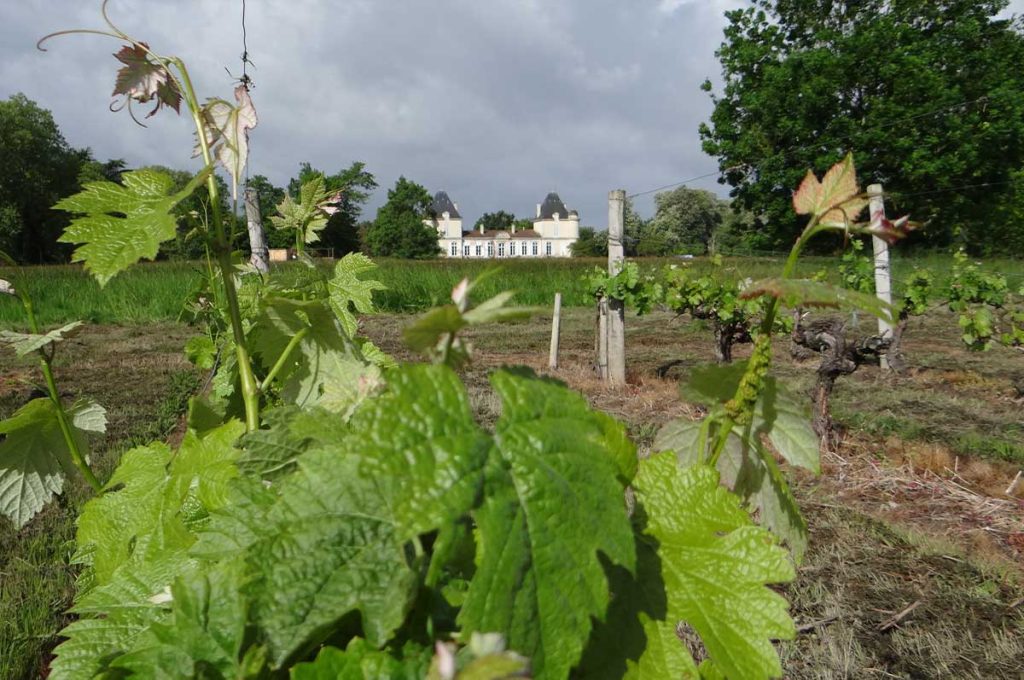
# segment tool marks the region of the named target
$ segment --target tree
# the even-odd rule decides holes
[[[90,151],[74,149],[67,143],[49,111],[40,107],[22,94],[16,94],[0,103],[0,249],[21,262],[42,262],[66,259],[69,249],[57,244],[57,239],[68,222],[68,214],[50,209],[59,199],[74,193],[79,190],[78,175],[83,163],[91,160]]]
[[[410,258],[423,258],[437,255],[440,251],[435,230],[425,224],[424,220],[429,214],[431,196],[424,187],[401,176],[393,189],[389,190],[387,203],[379,209],[375,220],[365,233],[365,243],[370,253],[375,256]]]
[[[353,162],[349,167],[331,175],[314,168],[307,162],[302,162],[298,177],[289,180],[288,193],[297,200],[300,187],[316,173],[324,177],[326,189],[332,193],[341,191],[341,200],[337,205],[338,211],[332,215],[323,231],[320,232],[320,240],[316,247],[332,248],[336,257],[361,249],[358,227],[363,208],[372,191],[379,186],[373,174],[365,170],[365,163]]]
[[[576,257],[606,257],[608,253],[608,236],[606,231],[598,231],[592,227],[581,227],[579,231],[579,236],[577,240],[571,247],[572,255]]]
[[[728,12],[724,41],[717,53],[723,68],[724,91],[712,97],[715,106],[709,122],[699,128],[705,151],[718,158],[722,176],[741,206],[759,215],[748,244],[763,249],[789,247],[799,227],[789,208],[790,193],[808,167],[826,168],[850,150],[856,150],[865,183],[882,182],[900,212],[931,223],[916,239],[935,245],[949,243],[958,225],[982,248],[1008,247],[988,229],[1005,202],[1012,173],[1024,167],[1024,74],[1019,66],[1024,59],[1024,43],[1020,22],[995,18],[1007,5],[1007,0],[866,0],[838,3],[831,0],[757,0],[750,8]],[[1024,225],[1018,222],[1010,228],[1019,232]]]
[[[509,231],[514,224],[517,228],[521,226],[513,214],[500,209],[497,213],[485,213],[478,219],[474,226],[474,230],[478,230],[482,228],[486,231],[489,230],[500,230]]]
[[[711,248],[713,236],[723,223],[728,204],[709,191],[688,188],[684,186],[670,191],[658,193],[655,197],[656,213],[650,225],[650,232],[665,242],[668,251],[673,253],[684,252],[704,254]]]

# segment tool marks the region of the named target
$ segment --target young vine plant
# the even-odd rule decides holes
[[[219,277],[210,297],[223,332],[212,332],[190,348],[197,362],[216,367],[211,393],[191,400],[186,436],[175,449],[159,441],[128,451],[78,517],[74,561],[81,570],[70,624],[50,666],[52,678],[477,678],[770,678],[783,673],[773,642],[795,636],[786,600],[771,587],[792,580],[806,545],[806,527],[775,457],[818,472],[818,446],[804,408],[770,375],[772,330],[778,306],[864,302],[823,284],[790,278],[804,244],[826,229],[897,236],[902,225],[854,222],[863,205],[850,157],[819,181],[810,174],[796,195],[796,210],[811,217],[780,278],[754,283],[742,296],[768,298],[751,361],[698,370],[683,393],[711,407],[703,422],[672,422],[659,434],[655,454],[641,461],[622,424],[559,382],[518,367],[496,370],[489,381],[502,415],[490,428],[477,420],[457,368],[472,357],[462,331],[471,325],[519,318],[507,292],[474,305],[470,281],[454,289],[451,304],[424,315],[405,336],[430,362],[400,365],[358,335],[359,315],[373,312],[373,262],[350,254],[329,273],[310,265],[266,277],[236,262],[215,211],[205,233]],[[65,235],[97,280],[105,283],[173,237],[171,209],[182,198],[158,172],[126,173],[124,184],[92,183],[59,206],[78,214]],[[181,59],[161,56],[113,26],[104,6],[105,34],[125,42],[115,92],[137,103],[157,101],[154,112],[184,103],[194,120],[205,167],[186,191],[206,182],[215,206],[214,161],[237,178],[255,116],[247,91],[236,92],[237,106],[218,99],[199,104]],[[55,435],[63,421],[85,431],[100,420],[51,396],[42,415],[4,420],[3,463],[56,459],[79,438]],[[42,353],[44,366],[65,329],[45,334],[34,328],[31,337],[9,342]],[[676,634],[685,622],[703,643],[696,657]],[[624,294],[610,281],[606,295]]]

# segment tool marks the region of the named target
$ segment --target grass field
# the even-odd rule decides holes
[[[821,478],[796,477],[796,493],[811,522],[811,547],[797,581],[786,589],[801,635],[782,647],[788,678],[924,677],[989,678],[1018,677],[1024,646],[1024,484],[1009,498],[1003,492],[1024,462],[1024,417],[1018,385],[1024,383],[1024,355],[1004,349],[969,354],[958,345],[955,317],[940,309],[912,323],[905,340],[910,370],[904,376],[888,376],[869,366],[837,383],[834,412],[846,432],[838,451],[826,457]],[[181,297],[200,277],[196,265],[162,263],[138,267],[113,281],[102,293],[78,267],[19,269],[46,326],[82,317],[93,322],[81,334],[61,345],[56,375],[66,397],[91,396],[109,409],[108,434],[94,442],[94,459],[104,479],[127,448],[173,432],[188,396],[198,388],[201,378],[186,364],[180,349],[193,330],[175,322]],[[579,273],[601,261],[511,262],[482,288],[483,296],[511,287],[523,292],[519,302],[546,306],[555,290],[562,291],[570,308],[563,319],[562,366],[555,374],[627,424],[643,453],[667,419],[697,415],[697,409],[678,400],[676,385],[694,365],[711,360],[711,337],[706,326],[662,312],[639,318],[627,315],[629,388],[609,391],[592,376],[593,312],[578,285]],[[0,521],[0,680],[41,677],[71,601],[75,570],[70,564],[75,514],[89,491],[73,483],[69,493],[19,533]],[[470,334],[479,354],[465,376],[480,422],[494,423],[499,406],[487,385],[486,372],[497,365],[522,363],[545,369],[550,319],[541,315],[514,326],[487,326]],[[481,270],[481,263],[383,261],[379,276],[391,288],[378,298],[381,306],[398,312],[416,311],[446,298],[452,284]],[[0,361],[0,417],[6,417],[31,396],[34,364],[6,355]],[[363,319],[364,331],[384,349],[403,359],[416,360],[402,345],[401,331],[414,317],[406,313],[387,313]],[[803,394],[814,382],[814,363],[797,363],[779,342],[775,370]],[[744,260],[725,263],[737,275],[756,277],[777,272],[776,260]],[[0,326],[22,326],[14,299],[0,299]],[[886,621],[917,601],[919,605],[897,625],[882,630]],[[1020,283],[1023,272],[1011,261],[993,263]],[[810,260],[806,270],[815,271],[835,260]],[[949,259],[935,259],[929,266],[940,272]],[[897,274],[913,264],[897,261]]]
[[[0,268],[0,276],[26,288],[33,297],[41,325],[57,325],[80,319],[93,323],[142,324],[177,320],[185,298],[201,281],[204,265],[196,263],[162,262],[141,264],[114,278],[104,290],[79,266]],[[382,259],[376,277],[389,287],[374,297],[380,309],[386,312],[418,312],[446,301],[453,286],[464,277],[475,277],[495,266],[494,261],[454,260],[407,261]],[[589,306],[592,302],[581,280],[582,273],[607,264],[602,259],[561,259],[519,260],[511,259],[500,262],[499,271],[481,284],[479,294],[487,297],[506,290],[515,290],[519,305],[549,306],[556,292],[562,293],[564,307]],[[782,267],[780,258],[759,257],[755,258],[726,258],[722,269],[727,275],[754,279],[776,276]],[[917,266],[932,268],[940,286],[951,266],[951,257],[944,255],[927,255],[908,259],[894,258],[893,267],[895,283]],[[1024,283],[1024,262],[1002,259],[986,261],[988,269],[1005,273],[1015,289]],[[24,327],[23,311],[13,297],[0,299],[0,327]],[[836,259],[808,257],[800,261],[800,272],[807,275],[821,271],[835,277]],[[643,267],[660,267],[668,262],[701,270],[712,268],[706,257],[690,261],[662,258],[638,258]]]

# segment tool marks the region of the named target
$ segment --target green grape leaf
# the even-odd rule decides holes
[[[21,529],[34,516],[57,494],[62,492],[66,472],[74,469],[66,441],[61,428],[57,408],[50,399],[40,398],[31,401],[14,413],[9,419],[0,421],[0,435],[6,435],[0,443],[0,512],[11,520],[17,529]],[[68,412],[80,450],[86,452],[84,432],[105,432],[105,411],[93,402],[84,400],[75,404]]]
[[[237,86],[234,91],[237,107],[222,99],[210,98],[202,109],[203,130],[208,144],[211,148],[216,159],[225,168],[232,180],[232,197],[237,201],[237,188],[247,162],[249,130],[257,126],[258,120],[247,86],[243,83]],[[195,157],[202,153],[200,146],[197,142],[193,155]]]
[[[299,201],[295,201],[290,195],[286,195],[281,203],[277,207],[278,214],[270,217],[272,225],[277,229],[292,230],[299,232],[304,243],[313,243],[319,240],[319,232],[326,227],[329,217],[325,209],[329,203],[336,200],[326,186],[324,178],[321,174],[316,174],[300,187]]]
[[[364,280],[360,276],[375,270],[378,266],[362,253],[348,253],[335,266],[333,277],[327,283],[330,305],[336,314],[349,338],[355,338],[358,330],[358,323],[355,313],[372,314],[375,310],[372,298],[374,290],[387,290],[387,286],[377,280]]]
[[[490,378],[503,403],[503,414],[496,427],[488,495],[475,516],[477,527],[477,570],[458,620],[465,632],[506,631],[510,647],[532,658],[535,678],[564,678],[579,659],[591,629],[593,617],[602,618],[609,602],[609,590],[601,559],[632,569],[635,561],[634,543],[624,505],[609,499],[622,499],[620,436],[608,436],[608,422],[594,416],[583,397],[556,383],[519,373],[499,371]]]
[[[468,323],[455,305],[447,305],[432,310],[420,317],[403,331],[403,338],[410,349],[421,352],[432,351],[445,336],[456,333],[466,327]]]
[[[367,361],[360,355],[358,345],[348,338],[331,309],[321,300],[303,301],[271,297],[253,332],[255,352],[268,367],[274,365],[283,354],[290,343],[301,331],[304,335],[287,360],[287,366],[276,376],[285,401],[302,407],[319,406],[347,416],[368,396],[378,390],[382,382],[381,369]]]
[[[353,638],[344,651],[333,647],[326,647],[321,650],[314,661],[296,665],[291,671],[291,680],[362,680],[372,678],[376,680],[412,680],[425,677],[429,655],[425,649],[413,650],[403,650],[401,657],[388,651],[375,649],[360,638]]]
[[[85,266],[103,287],[117,274],[144,258],[152,260],[157,256],[160,244],[175,237],[177,232],[177,220],[171,212],[176,205],[191,195],[211,170],[206,169],[193,178],[181,192],[169,195],[173,185],[172,179],[166,173],[145,169],[123,173],[123,185],[105,181],[87,183],[82,191],[55,204],[56,209],[83,215],[73,219],[58,241],[81,244],[73,253],[72,261],[85,262]]]
[[[822,282],[803,279],[786,279],[774,278],[758,281],[745,289],[740,296],[744,299],[751,299],[764,296],[776,298],[785,306],[792,308],[802,307],[855,308],[892,324],[896,323],[898,313],[892,305],[881,300],[874,295],[838,287]]]
[[[293,406],[286,406],[266,412],[263,416],[263,428],[244,436],[241,441],[243,452],[237,464],[242,473],[270,480],[276,479],[292,471],[298,458],[314,445],[338,440],[346,434],[347,428],[343,420],[337,414],[319,409],[303,409]]]
[[[248,518],[237,518],[235,522],[250,525],[259,522],[258,539],[247,548],[248,584],[244,592],[252,601],[254,618],[265,635],[273,661],[279,666],[300,651],[320,641],[348,612],[360,611],[364,633],[373,645],[382,645],[401,624],[416,590],[416,575],[407,560],[401,528],[391,512],[389,500],[378,491],[378,481],[362,474],[357,456],[340,456],[336,450],[309,451],[299,459],[298,471],[279,482],[279,500],[263,514]]]
[[[180,678],[195,677],[198,671],[202,677],[242,678],[240,660],[246,626],[247,606],[240,594],[241,582],[240,562],[222,562],[211,568],[193,569],[179,577],[170,589],[171,615],[154,622],[136,638],[131,648],[112,662],[110,667],[127,670],[138,677]]]
[[[0,331],[0,344],[9,345],[15,352],[17,356],[21,357],[62,341],[73,335],[84,323],[80,321],[76,321],[44,334],[26,334],[9,331]]]
[[[151,560],[170,544],[178,545],[183,535],[188,535],[180,514],[187,501],[194,501],[207,512],[222,506],[226,500],[229,481],[238,474],[234,463],[240,452],[233,445],[245,428],[239,421],[233,421],[202,435],[189,430],[176,454],[163,444],[157,443],[128,451],[104,488],[104,493],[88,502],[79,516],[77,538],[79,548],[76,561],[88,565],[96,584],[101,585],[110,581],[118,567],[127,563],[136,564]]]
[[[476,425],[466,390],[454,372],[443,366],[409,365],[390,373],[387,392],[367,403],[352,418],[348,435],[340,444],[341,449],[351,451],[361,458],[361,474],[377,479],[380,492],[391,499],[391,511],[408,538],[446,524],[466,513],[475,504],[483,484],[483,471],[491,444],[491,438]],[[430,395],[430,400],[423,400],[423,395]]]
[[[190,363],[202,370],[209,370],[213,368],[216,362],[217,348],[213,340],[207,335],[201,335],[190,338],[186,343],[185,350],[186,356]]]
[[[154,560],[138,565],[125,565],[118,569],[114,578],[108,583],[94,588],[80,598],[72,609],[80,618],[65,628],[60,634],[67,639],[55,651],[56,658],[52,665],[52,677],[56,679],[90,679],[109,667],[111,661],[130,647],[149,625],[163,617],[167,610],[159,603],[165,599],[166,586],[192,563],[182,549],[161,553]]]
[[[693,663],[685,646],[672,640],[679,620],[689,624],[700,636],[710,658],[726,677],[752,679],[779,677],[783,672],[771,639],[793,639],[796,629],[788,614],[786,600],[766,586],[791,581],[796,573],[785,551],[774,545],[768,533],[752,525],[737,498],[720,486],[717,472],[703,465],[681,469],[670,454],[658,454],[642,462],[635,483],[641,566],[656,583],[641,582],[635,587],[642,590],[639,601],[623,601],[612,614],[623,617],[624,621],[609,620],[610,629],[622,624],[635,631],[637,618],[647,641],[638,658],[629,660],[626,678],[679,677],[680,670],[693,676]]]
[[[790,489],[770,452],[763,449],[758,439],[751,445],[752,438],[734,430],[730,435],[717,464],[722,482],[759,514],[760,522],[790,546],[796,563],[801,563],[807,544],[809,530]],[[705,441],[703,449],[700,444],[702,423],[680,419],[666,424],[655,438],[653,451],[674,451],[680,466],[685,468],[703,464],[710,452],[711,441]]]

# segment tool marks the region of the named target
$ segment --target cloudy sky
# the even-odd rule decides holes
[[[367,212],[371,218],[400,174],[435,190],[446,189],[471,224],[483,212],[504,209],[528,217],[547,192],[556,189],[569,207],[579,209],[584,224],[605,227],[607,191],[619,187],[635,193],[713,171],[716,163],[701,152],[697,128],[710,112],[709,97],[698,89],[705,76],[717,80],[719,69],[713,52],[721,41],[725,10],[745,5],[745,0],[272,0],[247,0],[246,22],[259,127],[253,131],[250,170],[283,185],[304,160],[330,173],[362,160],[381,184]],[[57,38],[45,53],[35,50],[35,41],[48,32],[77,27],[102,28],[98,0],[5,0],[0,15],[0,99],[19,91],[52,111],[70,145],[91,148],[97,158],[125,158],[131,166],[155,163],[192,169],[190,121],[161,112],[145,130],[107,108],[118,63],[110,56],[119,46],[110,38],[88,35]],[[119,27],[164,54],[183,57],[200,95],[230,98],[233,74],[240,73],[242,0],[111,0],[108,10]],[[713,178],[692,183],[694,187],[720,189]],[[1014,0],[1014,10],[1024,10],[1024,0]],[[650,211],[650,200],[639,204],[642,213]]]

